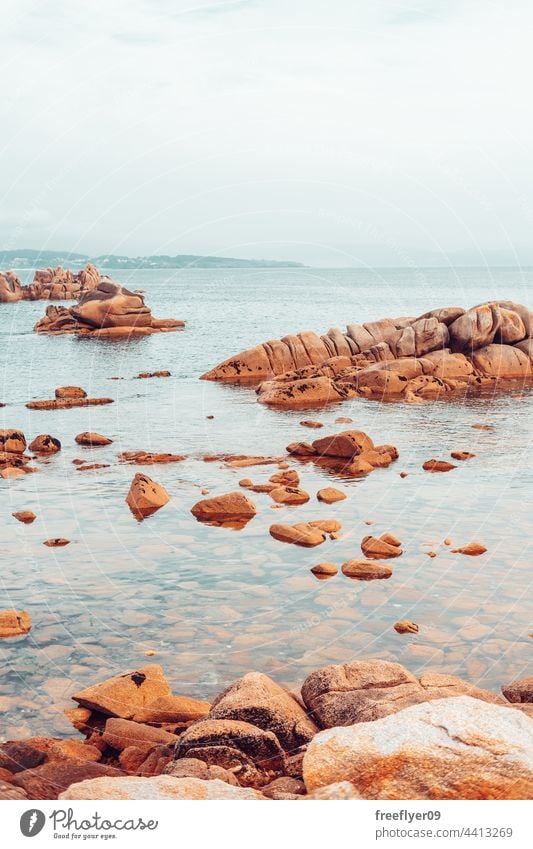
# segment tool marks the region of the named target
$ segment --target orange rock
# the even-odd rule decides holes
[[[399,473],[399,476],[402,478],[404,478],[408,476],[408,472],[404,471],[403,471]]]
[[[0,429],[0,452],[10,454],[23,454],[26,449],[26,440],[22,431],[10,428],[11,429]]]
[[[44,541],[43,545],[50,547],[63,547],[71,543],[69,540],[64,538],[52,538]]]
[[[84,432],[77,435],[75,438],[77,444],[89,447],[97,447],[112,444],[113,440],[100,434],[93,432]]]
[[[208,524],[237,529],[243,528],[257,513],[255,504],[241,492],[231,492],[223,495],[199,501],[192,507],[191,512],[198,521]]]
[[[28,402],[25,406],[29,409],[40,410],[47,410],[66,409],[80,407],[103,405],[113,403],[113,399],[107,398],[72,398],[70,399],[41,400]]]
[[[12,516],[22,523],[27,524],[31,524],[37,518],[35,514],[31,511],[20,511],[18,512],[12,513]]]
[[[298,486],[300,479],[298,472],[295,470],[288,469],[280,473],[276,473],[269,478],[269,481],[275,484],[283,485],[288,486]]]
[[[13,609],[0,611],[0,638],[7,638],[20,636],[28,633],[31,629],[32,625],[29,613],[25,610],[19,611]]]
[[[460,461],[464,461],[475,457],[476,455],[470,452],[464,451],[452,451],[451,456],[452,458]]]
[[[183,455],[176,455],[168,453],[153,453],[140,450],[141,451],[127,451],[119,454],[119,462],[137,465],[143,465],[164,464],[183,461],[187,458]]]
[[[452,553],[459,553],[472,556],[478,556],[486,552],[487,548],[479,542],[472,542],[462,547],[454,549],[451,549]]]
[[[335,564],[324,562],[311,567],[310,571],[320,580],[328,579],[334,576],[338,573],[338,569]]]
[[[318,421],[310,420],[304,420],[300,422],[300,425],[308,428],[315,429],[321,428],[323,427],[323,423]]]
[[[321,456],[327,456],[351,459],[366,451],[373,449],[374,445],[371,439],[364,432],[352,430],[339,433],[331,436],[325,437],[315,440],[312,444],[315,453]]]
[[[270,497],[276,502],[281,504],[296,505],[300,505],[306,503],[310,498],[309,494],[303,490],[296,487],[286,486],[280,486],[270,491]]]
[[[401,634],[406,633],[419,633],[419,626],[409,620],[400,620],[395,623],[393,627],[397,632]]]
[[[133,479],[130,489],[126,498],[126,502],[134,515],[139,521],[151,515],[169,502],[170,498],[166,490],[159,484],[155,482],[146,475],[137,473]]]
[[[387,559],[391,557],[397,557],[401,555],[402,551],[399,540],[391,534],[385,534],[378,538],[368,535],[364,537],[361,543],[361,548],[365,557],[371,560],[382,559]]]
[[[286,449],[289,454],[297,456],[311,456],[317,453],[313,447],[313,446],[308,443],[302,442],[295,442],[287,446]]]
[[[130,720],[138,711],[143,710],[158,698],[172,695],[162,669],[159,665],[147,665],[134,671],[119,675],[93,685],[76,693],[72,698],[82,706],[90,710]]]
[[[40,455],[47,455],[54,454],[60,451],[61,447],[61,443],[58,439],[47,434],[41,434],[34,439],[29,446],[29,450]]]
[[[346,499],[346,494],[337,489],[330,487],[322,489],[317,492],[317,499],[325,503],[329,504]]]
[[[353,419],[352,419],[348,417],[339,417],[335,419],[335,423],[340,424],[344,424],[344,423],[348,424],[353,422]]]
[[[490,425],[482,424],[475,424],[471,426],[473,427],[472,428],[480,430],[490,431],[494,430],[494,426]]]
[[[342,565],[342,571],[344,575],[350,578],[358,580],[366,581],[378,579],[386,579],[392,576],[393,569],[385,564],[378,564],[371,560],[349,560]]]
[[[62,387],[56,388],[55,393],[56,399],[69,399],[76,398],[80,399],[88,397],[86,391],[80,387],[72,386]]]
[[[269,530],[270,534],[274,539],[287,543],[294,544],[305,547],[314,547],[323,543],[326,538],[326,533],[319,528],[308,523],[298,523],[292,526],[285,524],[275,524],[271,526]]]
[[[211,707],[210,703],[182,696],[170,695],[162,695],[151,701],[144,707],[138,709],[133,715],[132,719],[136,722],[160,725],[164,724],[168,725],[188,723],[204,718],[209,712]]]
[[[447,472],[453,469],[458,468],[453,464],[449,463],[446,461],[432,459],[425,462],[422,467],[425,470],[431,472]]]

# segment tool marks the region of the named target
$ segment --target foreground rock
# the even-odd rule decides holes
[[[133,479],[130,489],[126,498],[126,502],[134,516],[139,520],[146,518],[154,513],[169,502],[170,498],[164,487],[154,481],[144,474],[137,473]]]
[[[191,512],[197,520],[206,524],[237,529],[242,529],[257,513],[255,504],[241,492],[232,492],[219,496],[200,500],[191,508]]]
[[[267,342],[233,356],[203,375],[203,379],[256,384],[260,402],[284,408],[302,408],[327,404],[358,397],[386,400],[396,399],[414,403],[478,391],[480,387],[508,380],[530,381],[533,375],[531,338],[533,324],[530,310],[525,306],[508,301],[496,301],[466,310],[459,307],[436,309],[417,317],[388,318],[360,325],[350,324],[345,332],[333,328],[321,337],[308,331]]]
[[[162,669],[159,665],[152,664],[96,684],[78,692],[72,698],[82,706],[101,713],[126,719],[131,719],[138,712],[145,709],[158,698],[172,696],[171,691]]]
[[[32,625],[30,616],[27,611],[18,611],[13,609],[9,610],[0,611],[0,638],[6,638],[15,637],[27,634],[31,629]]]
[[[178,778],[168,775],[161,775],[155,777],[147,778],[130,776],[117,779],[99,778],[85,781],[71,785],[68,789],[59,795],[60,800],[159,800],[167,799],[184,800],[264,800],[264,795],[252,789],[232,786],[218,779],[205,781],[195,778]]]
[[[145,304],[142,295],[130,291],[106,277],[98,283],[97,287],[83,293],[76,305],[70,308],[49,306],[44,317],[35,325],[34,331],[55,334],[71,333],[79,335],[90,335],[100,338],[122,338],[134,335],[144,335],[156,332],[175,330],[184,326],[184,322],[172,319],[159,320],[152,317],[151,311]]]
[[[321,728],[373,721],[410,706],[430,700],[466,694],[486,701],[503,704],[503,700],[493,694],[470,685],[453,676],[427,672],[418,679],[400,664],[380,660],[366,661],[361,660],[341,665],[328,666],[309,674],[302,687],[302,698]]]
[[[529,704],[533,703],[533,677],[528,677],[513,682],[510,684],[502,687],[502,693],[509,702],[514,703],[524,703]]]
[[[77,444],[88,447],[96,447],[105,446],[112,444],[113,440],[103,435],[93,432],[83,432],[74,437]]]
[[[332,728],[317,735],[311,743],[304,757],[304,781],[309,791],[340,781],[350,781],[364,799],[533,799],[533,721],[519,712],[467,697],[438,700],[404,709],[388,717],[343,728]]]
[[[13,780],[13,785],[24,789],[30,799],[55,799],[71,785],[79,782],[104,776],[115,778],[123,774],[121,770],[104,764],[74,759],[65,759],[45,763],[33,769],[28,769],[16,774]]]

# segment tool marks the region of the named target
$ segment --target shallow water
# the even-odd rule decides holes
[[[0,484],[0,608],[28,609],[34,625],[28,637],[0,641],[0,737],[11,738],[40,733],[70,734],[71,729],[62,712],[73,692],[89,683],[152,661],[162,665],[176,693],[208,698],[249,669],[262,670],[286,685],[298,684],[315,667],[365,656],[397,660],[418,673],[428,669],[452,672],[491,689],[527,673],[533,647],[530,602],[532,577],[530,519],[532,498],[531,419],[533,392],[516,390],[512,395],[415,406],[355,400],[314,413],[271,411],[256,403],[254,391],[197,380],[201,373],[228,356],[263,340],[306,329],[324,332],[330,327],[392,315],[415,315],[442,305],[470,306],[490,298],[508,298],[532,305],[533,270],[504,269],[340,270],[137,271],[120,277],[128,287],[143,289],[155,316],[185,318],[186,330],[123,342],[39,336],[31,328],[47,307],[43,301],[0,306],[0,427],[21,427],[29,440],[41,432],[59,437],[64,449],[51,459],[35,461],[41,473]],[[276,468],[269,466],[233,470],[201,460],[209,453],[281,454],[288,442],[311,439],[347,427],[333,421],[348,415],[378,443],[391,442],[400,449],[398,462],[361,480],[341,481],[313,465],[299,465],[303,487],[313,496],[307,505],[272,510],[268,494],[252,494],[259,513],[241,532],[198,524],[189,512],[205,486],[213,495],[237,489],[242,476],[264,483]],[[318,582],[308,568],[324,560],[340,564],[359,555],[362,536],[389,531],[401,537],[404,550],[389,581],[353,582],[341,575]],[[270,523],[334,517],[343,522],[343,537],[308,550],[274,541],[267,532]],[[171,503],[140,524],[123,502],[135,471],[145,471],[169,490]],[[91,396],[114,397],[112,405],[59,411],[28,411],[24,404],[31,399],[52,397],[56,385],[81,384]],[[166,466],[136,467],[117,464],[117,453],[134,448],[187,454],[187,461]],[[476,458],[447,474],[425,474],[420,465],[431,457],[446,459],[455,448],[475,452]],[[95,430],[114,439],[110,447],[83,450],[73,439],[82,430]],[[448,536],[456,546],[479,539],[489,551],[476,559],[454,554],[441,542]],[[318,504],[313,494],[327,484],[339,486],[349,498],[332,506]],[[399,618],[410,618],[420,625],[419,635],[398,635],[391,626]],[[72,462],[77,456],[113,465],[95,472],[78,472]],[[39,518],[28,527],[13,520],[11,512],[32,508]],[[136,373],[169,368],[170,379],[134,380]],[[42,546],[43,539],[66,536],[72,543],[61,550]],[[320,418],[325,427],[312,432],[298,425],[302,418]],[[494,431],[473,430],[474,423],[492,424]]]

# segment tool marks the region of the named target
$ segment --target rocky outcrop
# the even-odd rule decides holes
[[[96,267],[89,263],[76,274],[61,267],[40,269],[35,272],[33,281],[28,286],[23,286],[17,276],[11,271],[0,273],[0,302],[10,302],[22,300],[67,300],[78,299],[82,294],[96,289],[102,278]]]
[[[342,781],[349,781],[365,799],[533,799],[533,721],[519,712],[467,697],[460,697],[435,701],[410,707],[378,720],[325,731],[314,737],[304,757],[304,780],[308,791]]]
[[[100,338],[123,338],[132,335],[144,335],[157,332],[174,330],[184,326],[184,322],[172,319],[159,320],[153,317],[150,309],[146,306],[142,295],[130,291],[109,279],[104,277],[99,283],[97,287],[82,293],[77,304],[69,308],[54,306],[49,306],[44,317],[35,325],[34,331],[55,334],[71,333],[79,335],[90,335]]]
[[[8,303],[20,301],[23,296],[23,288],[19,279],[15,273],[10,271],[0,273],[0,303]]]
[[[255,384],[260,403],[287,408],[315,407],[356,397],[417,403],[473,391],[501,380],[531,380],[533,376],[531,336],[533,332],[532,314],[527,307],[507,301],[485,303],[466,311],[458,307],[436,309],[416,318],[385,319],[360,325],[350,324],[345,332],[335,329],[320,337],[308,331],[278,340],[272,340],[231,357],[203,375],[202,379]]]

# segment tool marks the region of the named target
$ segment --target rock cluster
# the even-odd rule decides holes
[[[155,319],[152,315],[150,308],[146,306],[142,295],[128,290],[108,278],[103,278],[96,287],[82,293],[77,304],[69,308],[53,305],[47,306],[46,314],[34,327],[34,331],[55,334],[70,333],[80,335],[89,335],[99,338],[121,338],[131,336],[171,331],[184,326],[184,321],[172,319]]]
[[[231,357],[203,375],[203,379],[256,384],[259,402],[285,408],[303,408],[331,403],[358,396],[380,400],[399,399],[415,403],[473,389],[501,380],[530,380],[533,376],[533,315],[527,307],[507,300],[480,304],[466,311],[458,307],[436,309],[417,317],[404,317],[348,326],[345,334],[337,328],[320,337],[309,331],[269,341]]]
[[[33,281],[28,286],[23,286],[17,276],[11,271],[0,273],[0,303],[13,302],[23,300],[76,300],[84,294],[97,288],[102,278],[96,267],[89,263],[82,269],[75,274],[71,271],[61,267],[36,270]]]
[[[529,799],[533,797],[533,721],[526,712],[532,697],[532,679],[522,679],[502,688],[507,699],[475,687],[453,676],[427,673],[418,679],[402,666],[380,660],[359,660],[340,666],[327,666],[310,674],[299,693],[290,692],[265,675],[254,671],[237,680],[210,703],[173,694],[160,665],[148,665],[90,686],[72,696],[78,706],[64,712],[85,740],[35,737],[22,741],[9,741],[0,745],[0,798],[45,799],[211,799],[373,799],[508,798]]]
[[[396,446],[386,444],[376,446],[371,438],[364,432],[355,430],[348,430],[314,440],[312,443],[298,442],[289,444],[286,448],[288,453],[303,460],[310,461],[323,468],[329,469],[348,477],[363,477],[378,468],[386,468],[400,456]],[[320,491],[326,498],[319,496],[319,500],[342,500],[342,492],[329,488]]]

